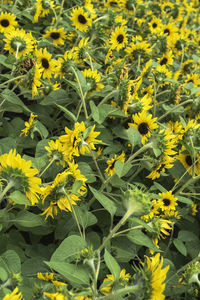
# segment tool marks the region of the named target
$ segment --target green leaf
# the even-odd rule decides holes
[[[179,202],[180,202],[191,205],[193,202],[192,200],[182,196],[177,196]]]
[[[97,219],[95,215],[90,212],[84,207],[75,206],[74,208],[79,222],[82,227],[83,229],[84,227],[84,229],[97,223]]]
[[[89,286],[90,281],[88,269],[83,266],[79,266],[75,264],[72,264],[64,262],[54,262],[56,261],[46,262],[45,260],[45,262],[49,267],[53,269],[60,274],[66,278],[71,284],[76,286],[85,285]]]
[[[132,167],[131,163],[124,163],[118,160],[118,161],[115,162],[114,168],[116,173],[120,178],[126,175],[131,168]]]
[[[62,242],[53,254],[51,258],[51,261],[63,261],[67,259],[69,260],[73,260],[77,254],[78,253],[87,246],[87,244],[84,239],[79,236],[75,235],[71,235],[62,241]]]
[[[25,112],[26,111],[30,113],[32,112],[24,105],[24,104],[16,94],[12,91],[8,89],[5,89],[2,93],[2,97],[6,99],[7,101],[11,103],[19,106],[23,108]]]
[[[95,102],[91,101],[89,102],[92,116],[95,121],[100,124],[100,122],[99,111],[97,107],[94,103]]]
[[[114,215],[117,209],[116,204],[111,200],[100,192],[90,186],[89,187],[94,196],[101,204],[111,215],[111,216],[115,216]]]
[[[77,120],[75,115],[70,111],[66,108],[58,104],[56,104],[57,107],[62,111],[63,111],[68,118],[68,119],[73,121],[74,122],[78,121]]]
[[[141,137],[137,129],[133,126],[131,126],[128,130],[128,132],[127,132],[129,140],[133,148],[137,145],[140,145],[141,143]]]
[[[7,251],[3,253],[0,257],[0,266],[4,268],[8,273],[20,273],[21,271],[21,264],[20,259],[18,255],[15,251],[11,250],[7,250]]]
[[[14,222],[18,225],[25,227],[34,227],[43,225],[44,222],[42,218],[38,215],[36,215],[28,211],[20,211],[14,220]]]
[[[156,182],[154,182],[154,186],[161,192],[162,192],[166,193],[167,191],[162,185]]]
[[[0,267],[0,279],[3,283],[4,282],[8,279],[8,274],[4,268]]]
[[[65,104],[69,101],[67,101],[68,97],[68,93],[64,90],[62,89],[58,89],[60,90],[56,90],[51,92],[50,93],[44,100],[39,103],[42,105],[48,105],[59,104],[57,103],[61,104]]]
[[[15,203],[25,205],[29,205],[30,207],[31,203],[24,194],[19,191],[15,191],[9,195],[9,198],[15,202]]]
[[[38,131],[42,138],[42,139],[46,139],[49,134],[48,130],[46,128],[41,122],[37,120],[36,124],[34,128],[34,131]]]
[[[182,231],[179,231],[178,235],[178,239],[185,242],[189,242],[191,241],[198,240],[198,238],[193,232],[185,230],[180,230]]]
[[[127,238],[134,243],[138,245],[145,246],[157,252],[161,252],[160,251],[154,244],[151,239],[140,230],[135,230],[133,231],[132,231],[127,234]]]
[[[106,264],[108,268],[114,277],[116,281],[117,279],[118,281],[120,274],[120,272],[121,270],[119,265],[115,259],[107,250],[108,249],[105,249],[104,258]]]
[[[13,149],[17,147],[16,140],[14,138],[10,137],[5,137],[7,138],[1,138],[0,149],[0,154],[8,153],[12,148],[13,148]]]
[[[177,249],[182,255],[187,256],[187,250],[184,244],[181,240],[177,239],[174,239],[173,242],[174,245]]]

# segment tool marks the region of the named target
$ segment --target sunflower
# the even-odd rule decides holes
[[[82,38],[78,44],[78,46],[72,48],[72,57],[75,62],[80,63],[81,63],[87,58],[89,49],[90,49],[90,46],[88,44],[89,37],[85,38]]]
[[[182,148],[182,152],[181,150],[178,155],[176,157],[181,163],[190,175],[193,175],[193,172],[197,174],[199,173],[199,171],[198,164],[194,162],[194,157],[193,157]]]
[[[79,150],[80,152],[80,154],[84,155],[86,153],[90,153],[91,150],[95,150],[96,149],[94,144],[102,141],[98,140],[96,140],[96,137],[101,133],[99,132],[94,132],[95,126],[94,124],[90,132],[87,136],[87,137],[83,139],[82,143]]]
[[[24,193],[31,203],[33,205],[38,202],[38,197],[37,193],[41,194],[41,190],[39,186],[41,183],[41,179],[35,176],[38,172],[38,170],[34,168],[31,168],[31,160],[27,161],[21,158],[20,154],[16,154],[16,150],[10,150],[10,151],[7,155],[7,153],[0,156],[0,178],[4,180],[7,180],[11,187],[11,188],[14,187],[18,190]]]
[[[45,209],[42,215],[46,214],[47,219],[49,215],[53,217],[53,213],[57,214],[58,209],[66,211],[72,211],[72,205],[76,205],[76,201],[80,201],[80,196],[84,194],[86,190],[85,183],[87,179],[83,176],[78,168],[78,165],[73,162],[69,164],[69,168],[63,172],[58,174],[57,175],[52,184],[42,189],[42,202],[48,202],[49,206]],[[77,181],[81,181],[82,185],[77,189],[76,194],[71,192],[73,184]]]
[[[177,141],[182,139],[184,133],[184,129],[182,123],[178,121],[172,122],[173,121],[169,121],[167,124],[167,125],[171,131],[174,136],[175,140]]]
[[[42,68],[43,73],[43,77],[44,79],[46,78],[50,79],[51,78],[53,73],[55,72],[56,68],[56,60],[52,59],[51,60],[52,54],[48,53],[46,48],[42,49],[42,48],[40,49],[35,51],[35,56],[36,54],[38,65],[39,63],[41,70]]]
[[[122,0],[121,2],[122,10],[128,14],[129,15],[134,14],[135,9],[136,11],[135,5],[135,1],[133,0]]]
[[[66,298],[64,294],[58,292],[54,293],[52,293],[44,292],[43,294],[48,297],[52,300],[65,300]]]
[[[137,114],[132,115],[132,116],[134,123],[129,123],[129,126],[134,126],[139,132],[142,138],[142,144],[144,145],[145,143],[151,135],[151,130],[158,128],[158,125],[156,123],[157,118],[152,118],[152,116],[151,114],[147,114],[147,112],[148,111],[144,110],[143,111]]]
[[[36,63],[33,70],[32,79],[31,87],[32,89],[32,97],[36,97],[34,96],[38,95],[38,91],[37,88],[41,86],[42,83],[41,83],[40,79],[42,75],[42,71],[39,65],[37,64],[39,63]]]
[[[162,172],[163,174],[167,168],[168,169],[172,168],[174,164],[173,163],[175,159],[176,158],[166,155],[164,155],[161,159],[161,161],[155,168],[147,177],[146,175],[146,178],[150,178],[150,179],[154,180],[160,177]]]
[[[11,294],[6,294],[2,300],[22,300],[23,298],[21,291],[20,293],[18,287],[16,287]]]
[[[135,60],[136,60],[140,57],[143,58],[147,57],[150,53],[151,51],[150,44],[145,41],[140,41],[142,42],[134,43],[136,42],[131,42],[129,47],[126,48],[126,51],[129,57]]]
[[[18,22],[16,20],[16,19],[15,15],[5,12],[6,13],[2,12],[1,11],[0,18],[0,32],[2,33],[6,33],[11,31],[15,29],[16,26],[17,28]]]
[[[110,0],[106,0],[104,6],[105,4],[105,8],[106,7],[117,12],[118,11],[122,9],[122,0],[114,0],[116,1]]]
[[[99,73],[98,74],[97,70],[92,71],[91,69],[83,69],[85,70],[81,71],[84,76],[86,79],[87,84],[88,88],[89,91],[92,92],[98,91],[104,88],[104,86],[101,82],[100,84],[101,78],[101,77]]]
[[[150,30],[152,34],[157,33],[161,30],[160,29],[161,24],[162,24],[160,19],[155,17],[153,17],[151,21],[148,23],[149,27]]]
[[[31,114],[28,122],[25,122],[25,129],[22,130],[20,136],[24,135],[27,136],[33,128],[34,123],[34,119],[38,116],[36,114],[35,116],[32,112]]]
[[[173,63],[173,56],[172,51],[169,51],[165,53],[165,55],[164,53],[162,57],[157,59],[158,62],[161,66],[166,65],[172,65]]]
[[[25,30],[16,28],[18,29],[10,31],[6,33],[5,34],[5,39],[3,39],[5,43],[4,49],[15,55],[18,60],[22,55],[26,55],[33,51],[33,46],[35,42],[31,34],[32,33],[26,33]]]
[[[146,260],[143,264],[142,262],[144,273],[144,277],[146,282],[145,295],[145,299],[158,300],[163,300],[166,298],[163,294],[165,288],[165,284],[163,283],[166,277],[166,275],[169,269],[169,265],[162,269],[163,263],[163,257],[160,257],[160,253],[158,253],[154,256],[150,258],[146,256]]]
[[[66,39],[66,32],[64,31],[64,27],[57,29],[51,28],[47,31],[46,32],[43,36],[43,37],[52,39],[54,45],[64,45],[64,41],[62,40]]]
[[[81,31],[86,32],[89,26],[90,27],[92,24],[92,19],[88,17],[88,12],[84,12],[84,11],[83,7],[76,7],[78,8],[73,8],[72,13],[70,19],[73,23],[72,24],[75,28]]]
[[[55,7],[54,1],[48,0],[50,1],[40,0],[36,0],[35,5],[35,11],[34,18],[35,22],[38,22],[38,18],[40,17],[44,17],[49,14],[52,8],[54,9]]]
[[[49,153],[48,156],[49,154],[50,161],[55,160],[57,164],[61,163],[64,168],[66,162],[68,162],[68,157],[65,153],[64,148],[62,143],[58,140],[55,141],[51,140],[45,148]]]
[[[67,284],[64,284],[66,283],[60,282],[54,279],[54,274],[52,273],[48,274],[50,273],[46,272],[45,276],[40,272],[38,273],[37,274],[37,278],[41,280],[53,283],[56,287],[62,286]]]
[[[122,151],[121,155],[117,156],[116,153],[114,157],[106,161],[106,162],[108,166],[105,171],[105,172],[108,176],[112,176],[116,173],[115,172],[114,166],[116,161],[119,161],[124,162],[125,160],[125,153],[123,152]]]
[[[162,211],[175,210],[175,206],[179,205],[177,203],[178,198],[174,197],[174,195],[172,195],[172,191],[166,191],[168,192],[159,193],[160,198],[161,197],[163,197],[158,200],[160,207]]]
[[[110,39],[111,49],[116,49],[118,51],[123,48],[125,47],[125,45],[128,41],[127,36],[125,31],[125,27],[124,26],[118,27],[120,26],[116,27],[115,31],[113,32],[112,33]]]
[[[103,286],[100,290],[101,293],[105,295],[109,295],[112,290],[114,283],[115,279],[113,275],[112,274],[108,274],[104,280],[103,282]],[[125,287],[126,286],[128,282],[131,277],[131,276],[128,272],[127,274],[125,269],[122,269],[120,273],[119,279],[119,283],[123,286]]]

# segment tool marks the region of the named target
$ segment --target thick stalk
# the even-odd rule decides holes
[[[15,184],[15,182],[11,180],[9,181],[8,182],[8,183],[6,187],[4,189],[0,194],[0,203],[1,203],[3,199],[6,194]]]

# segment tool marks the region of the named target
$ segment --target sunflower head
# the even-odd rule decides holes
[[[84,8],[82,7],[75,7],[77,8],[73,8],[70,19],[72,21],[72,25],[77,29],[81,31],[86,32],[89,26],[90,27],[92,24],[92,19],[89,17],[88,12],[84,11]]]
[[[0,18],[0,32],[2,33],[6,33],[10,31],[15,29],[15,28],[18,24],[16,20],[15,21],[16,17],[13,14],[5,12],[6,13],[2,12],[1,11]]]

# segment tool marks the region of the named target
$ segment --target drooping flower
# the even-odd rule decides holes
[[[35,176],[38,174],[38,170],[34,168],[31,167],[32,163],[31,160],[27,161],[22,158],[21,158],[20,154],[16,154],[16,150],[15,149],[10,151],[7,155],[7,153],[0,156],[0,178],[5,180],[18,190],[25,194],[31,203],[33,205],[38,202],[38,196],[41,192],[40,186],[39,186],[41,183],[41,179]]]
[[[87,84],[89,92],[92,92],[102,90],[100,89],[104,88],[104,85],[99,81],[101,81],[101,77],[99,73],[98,74],[97,70],[92,71],[91,69],[84,69],[82,72],[83,74],[86,79]]]
[[[113,286],[115,279],[113,275],[112,274],[108,274],[104,280],[103,282],[103,286],[100,290],[102,294],[107,295],[112,291]],[[131,276],[128,272],[127,274],[125,269],[122,269],[120,273],[119,279],[119,283],[123,286],[126,286]]]
[[[65,282],[61,282],[54,279],[54,274],[52,273],[45,272],[47,273],[44,275],[40,272],[38,274],[37,272],[37,277],[38,279],[53,283],[56,287],[62,286],[67,284],[63,283]]]
[[[157,253],[156,255],[152,257],[147,257],[146,255],[146,262],[142,263],[146,280],[145,297],[145,299],[158,300],[164,300],[165,298],[164,294],[163,293],[165,289],[165,285],[164,282],[166,278],[166,275],[169,269],[169,265],[162,269],[163,263],[163,257],[160,256],[160,253]]]
[[[21,291],[20,293],[18,287],[16,287],[11,294],[9,294],[5,295],[3,299],[1,300],[22,300],[23,298]]]
[[[34,123],[34,119],[38,116],[36,114],[35,116],[32,112],[31,114],[28,122],[25,122],[25,129],[22,130],[20,136],[24,135],[27,136],[30,132],[33,127]]]
[[[17,59],[21,57],[22,55],[26,55],[33,51],[33,46],[35,42],[31,34],[32,33],[26,33],[25,30],[17,28],[16,30],[12,30],[6,33],[5,34],[5,39],[2,40],[6,43],[5,44],[4,49],[15,55]]]
[[[55,141],[51,140],[45,148],[48,152],[48,155],[50,159],[50,161],[55,160],[59,165],[59,161],[63,166],[64,167],[66,163],[69,159],[68,157],[65,153],[64,148],[62,143],[58,140]]]

